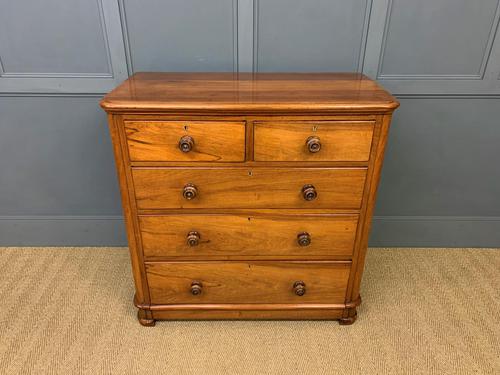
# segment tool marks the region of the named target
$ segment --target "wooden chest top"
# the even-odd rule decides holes
[[[399,104],[395,98],[365,75],[356,73],[171,73],[137,73],[107,95],[101,102],[101,106],[108,112],[172,112],[179,111],[192,113],[200,112],[221,111],[234,113],[293,112],[320,113],[345,112],[354,112],[384,113],[394,110]]]

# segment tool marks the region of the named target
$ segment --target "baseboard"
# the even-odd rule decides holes
[[[375,247],[489,247],[500,247],[500,217],[476,217],[468,216],[464,217],[452,216],[375,216],[373,220],[371,235],[369,245]]]
[[[122,216],[0,216],[0,246],[127,246],[124,222]]]
[[[412,216],[376,216],[373,221],[372,232],[369,245],[375,247],[500,247],[500,217]],[[0,216],[0,246],[126,246],[125,228],[122,216]]]

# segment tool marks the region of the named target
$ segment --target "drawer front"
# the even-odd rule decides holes
[[[369,161],[374,126],[374,121],[336,121],[328,122],[321,121],[317,122],[254,122],[254,160],[259,161]]]
[[[202,168],[136,168],[132,170],[138,209],[190,208],[337,208],[360,209],[367,168]]]
[[[358,219],[358,215],[259,215],[187,214],[185,215],[143,216],[139,217],[143,248],[145,257],[154,260],[155,257],[191,257],[201,259],[205,256],[330,256],[352,256]]]
[[[163,262],[159,263],[146,263],[146,270],[152,304],[243,303],[344,303],[350,268],[350,262],[193,262],[180,262],[176,263]]]
[[[191,121],[125,121],[125,129],[130,160],[135,161],[177,161],[242,162],[245,158],[245,122],[213,122]]]

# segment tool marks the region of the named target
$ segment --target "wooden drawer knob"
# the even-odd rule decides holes
[[[193,281],[191,284],[191,289],[190,287],[191,294],[196,295],[200,295],[202,292],[202,283],[198,281]]]
[[[191,136],[185,135],[186,136],[182,136],[179,141],[179,148],[182,152],[186,153],[191,151],[193,149],[194,145],[194,140]]]
[[[321,145],[320,138],[316,136],[311,136],[307,138],[306,143],[307,148],[310,153],[316,153],[320,151],[321,149]]]
[[[190,231],[187,236],[187,244],[191,247],[197,246],[199,243],[200,238],[200,234],[196,231]]]
[[[308,184],[303,186],[302,191],[303,198],[307,201],[311,201],[317,198],[317,192],[314,186],[310,184]]]
[[[306,292],[306,286],[304,282],[302,281],[296,281],[293,285],[294,293],[298,296],[303,296]]]
[[[297,235],[297,241],[299,245],[303,247],[308,246],[311,244],[311,238],[310,234],[306,232],[302,232]]]
[[[183,197],[187,200],[191,200],[197,197],[198,191],[195,185],[190,183],[188,184],[186,184],[183,189]]]

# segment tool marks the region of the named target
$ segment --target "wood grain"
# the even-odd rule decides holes
[[[336,122],[320,121],[312,121],[308,122],[254,122],[254,161],[367,161],[369,158],[373,133],[374,121],[340,121]],[[320,140],[321,148],[317,153],[311,153],[306,146],[306,139],[313,136]]]
[[[291,320],[339,320],[342,316],[342,309],[333,309],[328,307],[322,308],[318,307],[314,309],[309,309],[299,308],[282,310],[278,306],[272,310],[259,310],[259,306],[253,306],[253,310],[237,310],[239,309],[227,310],[214,309],[212,310],[202,310],[198,308],[178,310],[156,310],[151,312],[154,319],[163,320],[220,320],[280,320],[284,319]]]
[[[151,292],[151,303],[156,304],[208,303],[344,303],[345,295],[350,268],[350,262],[198,262],[180,262],[174,263],[162,262],[146,263],[148,281]],[[299,280],[305,281],[307,292],[302,296],[297,296],[293,290],[293,283]],[[199,295],[191,295],[190,286],[193,280],[201,281],[203,292]]]
[[[222,111],[227,114],[232,113],[294,113],[333,113],[337,112],[372,113],[390,112],[399,105],[396,99],[367,77],[358,73],[171,73],[136,73],[125,82],[110,93],[101,101],[101,105],[107,112],[174,112],[195,113],[215,111]]]
[[[197,260],[207,257],[228,256],[301,256],[306,259],[312,256],[352,256],[358,218],[357,215],[286,215],[282,214],[262,215],[233,215],[193,214],[190,215],[140,216],[140,223],[143,249],[146,260],[154,260],[159,257],[190,257]],[[186,239],[189,231],[197,231],[200,236],[199,244],[193,247],[188,245]],[[311,238],[311,245],[302,247],[297,242],[297,234],[307,232]]]
[[[355,322],[360,301],[359,291],[371,220],[391,115],[399,104],[396,99],[366,76],[356,73],[137,73],[104,98],[100,104],[108,113],[123,199],[136,293],[135,303],[141,324],[154,325],[156,319],[338,319],[342,325]],[[318,197],[310,202],[304,199],[303,186],[311,183]],[[297,233],[308,232],[301,240],[308,246],[298,247]],[[177,147],[181,137],[185,138],[183,154]],[[195,247],[186,246],[187,234],[192,231],[190,241]],[[187,189],[196,198],[186,201]]]
[[[112,141],[116,168],[118,176],[124,217],[125,221],[128,244],[136,293],[136,298],[142,303],[149,303],[149,290],[146,279],[143,253],[139,242],[140,238],[135,234],[135,224],[137,217],[134,210],[135,204],[135,200],[128,183],[127,175],[130,171],[125,164],[126,159],[122,145],[120,134],[119,120],[114,116],[108,115],[108,121],[109,129]]]
[[[356,208],[360,208],[366,173],[366,168],[198,168],[133,168],[133,174],[137,203],[139,209],[186,208]],[[300,191],[305,184],[313,184],[319,194],[314,201],[305,201]],[[189,183],[194,184],[200,192],[194,200],[185,200],[182,195],[183,187]]]
[[[222,162],[240,162],[245,160],[245,122],[204,121],[125,121],[124,124],[131,161],[199,161]],[[179,148],[179,140],[186,135],[194,138],[194,148],[188,152],[182,152]]]

